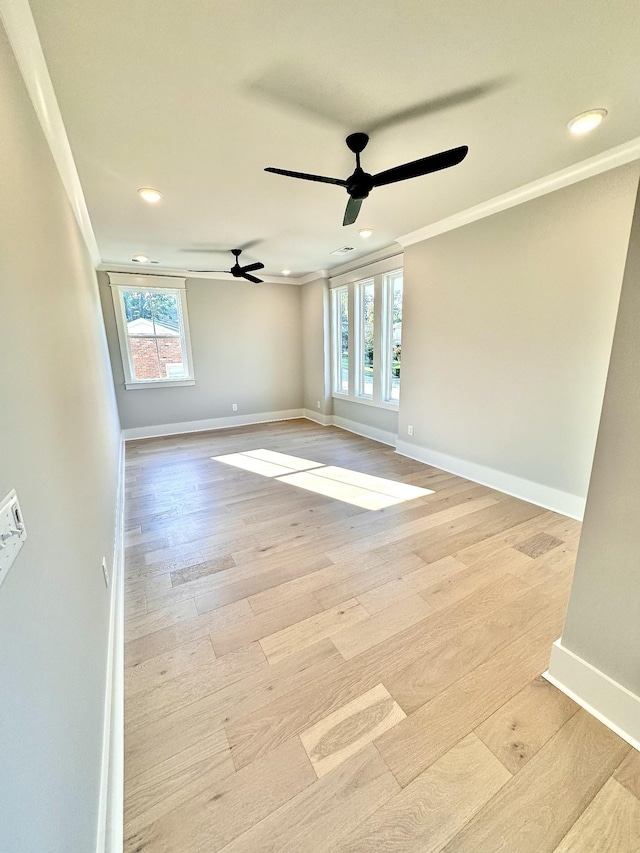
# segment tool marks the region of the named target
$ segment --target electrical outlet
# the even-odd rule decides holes
[[[413,425],[408,425],[407,431],[409,436],[413,436],[414,434],[414,429]]]
[[[321,404],[320,400],[317,400],[317,404],[316,404],[318,409],[322,408],[321,407]]]
[[[232,411],[237,411],[238,407],[239,406],[235,403],[232,403]]]
[[[108,589],[110,581],[109,577],[109,573],[107,565],[106,557],[103,556],[102,561],[102,568],[105,584]]]

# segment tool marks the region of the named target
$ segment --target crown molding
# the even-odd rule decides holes
[[[353,259],[338,266],[332,267],[328,273],[329,277],[333,279],[339,276],[362,268],[374,263],[396,257],[401,260],[403,249],[393,243],[368,254]]]
[[[124,264],[101,262],[95,268],[100,272],[135,274],[149,277],[158,276],[166,276],[190,279],[198,279],[215,280],[223,282],[230,282],[238,280],[226,275],[223,279],[221,274],[195,272],[180,268],[171,268],[158,265],[140,264]],[[264,275],[263,281],[267,283],[293,285],[297,286],[303,283],[298,279],[292,279],[288,277]]]
[[[320,279],[328,279],[330,275],[330,271],[323,269],[310,273],[296,279],[295,283],[302,285],[310,283],[316,281]]]
[[[0,0],[0,16],[30,98],[49,147],[91,259],[95,267],[101,262],[100,254],[67,134],[44,56],[33,16],[27,0]]]
[[[640,159],[640,136],[621,145],[605,151],[599,154],[462,211],[432,224],[396,238],[398,243],[406,247],[458,228],[507,209],[521,204],[607,171]]]

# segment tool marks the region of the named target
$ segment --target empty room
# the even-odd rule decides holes
[[[638,853],[640,849],[640,534],[640,7],[632,0],[500,3],[429,0],[174,2],[164,0],[0,0],[0,852],[5,853],[409,853]]]

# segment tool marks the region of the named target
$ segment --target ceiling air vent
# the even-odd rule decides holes
[[[332,255],[342,256],[354,251],[354,247],[345,246],[331,252]]]

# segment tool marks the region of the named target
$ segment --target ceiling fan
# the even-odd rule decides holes
[[[237,248],[230,250],[235,257],[235,263],[229,270],[189,270],[189,272],[218,273],[225,273],[233,275],[236,278],[243,278],[254,283],[262,283],[263,280],[252,275],[250,273],[264,268],[264,264],[259,262],[253,263],[243,266],[239,265],[239,260],[242,250]]]
[[[424,175],[457,165],[464,159],[468,152],[468,146],[462,146],[445,151],[386,170],[375,175],[368,174],[361,168],[360,155],[369,141],[369,137],[366,133],[359,132],[348,135],[346,139],[347,146],[356,155],[356,167],[353,173],[345,180],[292,171],[267,166],[265,171],[310,181],[334,184],[345,188],[350,196],[344,215],[343,226],[350,225],[356,221],[363,201],[370,193],[373,188]]]

